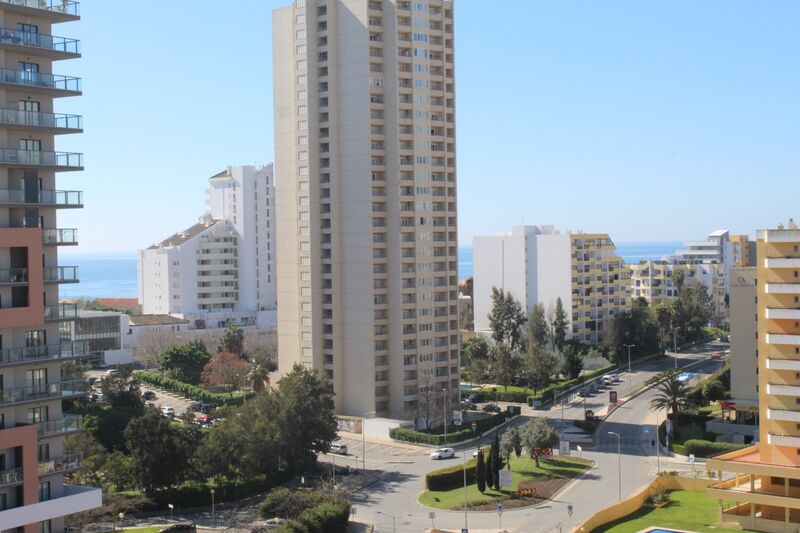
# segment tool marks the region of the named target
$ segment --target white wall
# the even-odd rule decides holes
[[[493,287],[510,292],[524,307],[528,308],[528,293],[527,289],[525,235],[521,232],[516,233],[492,236],[477,236],[473,238],[473,290],[475,331],[489,332],[489,324],[488,315],[492,308],[491,296]]]
[[[536,291],[530,306],[538,302],[543,303],[546,311],[555,308],[556,300],[560,297],[570,323],[572,316],[572,302],[571,239],[569,234],[552,234],[535,236],[536,260],[535,267],[530,269],[536,271]],[[572,328],[568,327],[568,339],[572,334]]]

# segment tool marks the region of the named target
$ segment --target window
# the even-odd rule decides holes
[[[50,500],[50,484],[49,480],[44,482],[39,482],[38,488],[39,492],[39,496],[38,501],[41,502]]]
[[[423,42],[428,42],[428,36],[427,34],[419,33],[414,33],[413,36],[414,41]]]
[[[45,520],[47,521],[43,521],[39,524],[41,525],[41,530],[40,528],[41,533],[51,533],[52,529],[51,528],[51,520]],[[4,507],[0,507],[1,510]]]

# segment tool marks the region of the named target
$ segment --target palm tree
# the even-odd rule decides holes
[[[684,382],[677,379],[677,377],[673,377],[657,385],[657,392],[651,400],[650,404],[651,410],[655,411],[664,409],[669,410],[672,414],[673,426],[677,433],[678,417],[682,409],[685,409],[691,406],[691,402],[687,396],[688,390]]]
[[[263,392],[269,388],[270,382],[268,368],[257,362],[253,364],[253,365],[247,377],[251,383],[254,392],[259,393]]]

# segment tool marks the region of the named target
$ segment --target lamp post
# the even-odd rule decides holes
[[[376,514],[381,514],[391,518],[392,520],[392,532],[395,533],[396,531],[396,517],[387,513],[379,511],[376,511]]]
[[[215,527],[215,491],[216,490],[212,489],[210,490],[212,502],[212,527]]]
[[[366,468],[366,463],[365,440],[365,422],[368,415],[376,414],[376,411],[369,411],[371,412],[366,412],[362,414],[362,424],[361,428],[362,438],[362,468],[365,472]]]
[[[170,503],[166,504],[169,508],[169,521],[172,522],[172,510],[175,509],[175,506]]]
[[[616,436],[618,440],[618,479],[619,499],[620,503],[622,501],[621,494],[622,496],[621,487],[621,437],[619,433],[609,431],[608,434]]]
[[[626,344],[622,347],[627,347],[628,353],[628,369],[629,377],[628,375],[629,385],[629,397],[632,393],[632,382],[631,359],[631,348],[636,346],[634,344]]]
[[[444,445],[447,446],[447,413],[448,401],[447,388],[442,388],[443,396],[443,413],[444,435]]]

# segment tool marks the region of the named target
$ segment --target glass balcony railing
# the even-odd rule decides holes
[[[60,344],[15,348],[0,349],[0,365],[34,362],[40,362],[50,360],[59,360],[80,357],[84,357],[90,355],[88,348],[88,344],[84,342],[64,342]]]
[[[45,320],[60,320],[76,318],[78,314],[77,304],[71,303],[62,303],[55,305],[49,305],[44,307],[44,316]]]
[[[79,16],[79,2],[72,0],[0,0],[0,3],[4,3],[13,5],[38,9],[74,16]]]
[[[81,92],[81,79],[76,77],[45,73],[4,68],[0,68],[0,83],[25,86],[34,88],[68,92],[72,93]]]
[[[43,244],[71,245],[78,243],[77,235],[77,229],[70,228],[68,229],[43,229]]]
[[[27,283],[28,281],[28,268],[5,268],[0,270],[0,284]]]
[[[75,39],[60,37],[44,34],[15,30],[16,29],[0,28],[0,43],[21,46],[37,48],[45,50],[69,54],[80,54],[80,49],[79,41]]]
[[[59,129],[72,130],[82,130],[82,116],[69,114],[34,111],[28,111],[16,109],[0,108],[0,123],[10,125]]]
[[[82,415],[65,415],[62,419],[48,421],[37,423],[37,432],[39,437],[46,437],[50,436],[77,432],[82,430]]]
[[[82,191],[48,190],[41,190],[29,192],[22,189],[0,189],[0,204],[36,204],[61,206],[68,207],[77,207],[83,205],[82,198]]]
[[[83,166],[82,158],[83,154],[79,153],[42,151],[36,150],[25,150],[4,148],[0,150],[0,164],[48,167],[60,167],[70,169],[81,169]]]
[[[69,379],[55,383],[47,383],[27,387],[4,389],[0,392],[0,404],[8,404],[52,398],[59,398],[85,395],[88,389],[88,385],[85,379]]]
[[[80,469],[80,465],[82,458],[82,454],[78,452],[66,452],[66,450],[61,458],[38,463],[38,472],[39,476],[61,473],[71,472]]]
[[[8,470],[0,471],[0,487],[4,487],[19,484],[23,482],[23,472],[21,467],[17,468]]]
[[[78,272],[78,266],[58,266],[54,267],[44,267],[44,281],[47,282],[66,283],[79,281]]]

